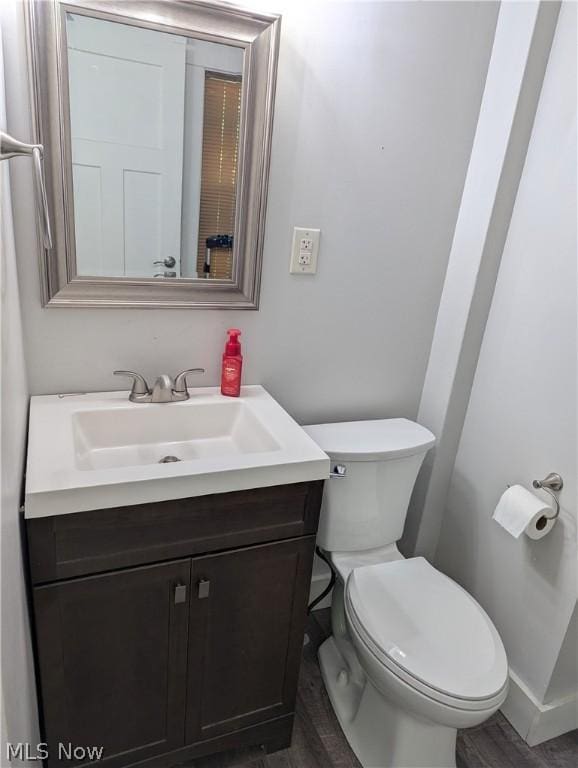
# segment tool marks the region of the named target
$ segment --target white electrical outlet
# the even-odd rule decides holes
[[[294,227],[293,238],[291,253],[290,268],[290,274],[315,274],[317,270],[317,262],[319,249],[320,233],[320,229],[309,229]]]

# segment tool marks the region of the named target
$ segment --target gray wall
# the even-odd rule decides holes
[[[236,324],[244,330],[245,383],[263,383],[301,421],[400,414],[415,416],[489,58],[497,12],[495,3],[381,3],[285,4],[283,23],[260,312],[142,310],[116,311],[42,309],[40,305],[36,242],[33,236],[31,182],[27,163],[15,167],[16,224],[29,377],[32,394],[122,388],[110,371],[118,367],[140,370],[149,376],[197,365],[207,367],[206,384],[217,384],[225,328]],[[8,107],[10,125],[17,136],[29,136],[29,116],[22,99],[25,70],[22,30],[14,28],[8,65],[11,72]],[[316,277],[289,276],[288,267],[292,228],[296,225],[322,228],[320,267]]]

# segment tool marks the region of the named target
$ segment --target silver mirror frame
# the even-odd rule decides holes
[[[53,248],[42,248],[40,261],[42,304],[47,307],[135,308],[258,309],[280,26],[280,15],[256,12],[226,3],[201,0],[59,0],[29,0],[26,7],[35,140],[45,146],[45,170],[49,213],[53,226]],[[241,106],[241,118],[235,234],[234,271],[232,280],[129,278],[81,277],[76,272],[65,18],[66,11],[241,47],[245,50]]]

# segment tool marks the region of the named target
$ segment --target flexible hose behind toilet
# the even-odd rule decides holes
[[[307,611],[308,615],[332,590],[335,584],[336,578],[336,574],[331,562],[328,558],[317,545],[315,549],[317,555],[327,564],[330,570],[331,574],[329,583],[325,589],[308,605]]]

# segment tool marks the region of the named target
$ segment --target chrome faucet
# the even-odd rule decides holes
[[[144,377],[136,372],[126,371],[114,371],[114,375],[129,377],[133,379],[133,385],[129,396],[129,400],[136,403],[166,403],[183,401],[189,398],[187,387],[187,375],[195,373],[205,373],[205,369],[201,368],[186,369],[177,375],[174,380],[168,374],[163,374],[157,378],[152,391],[149,387]]]

